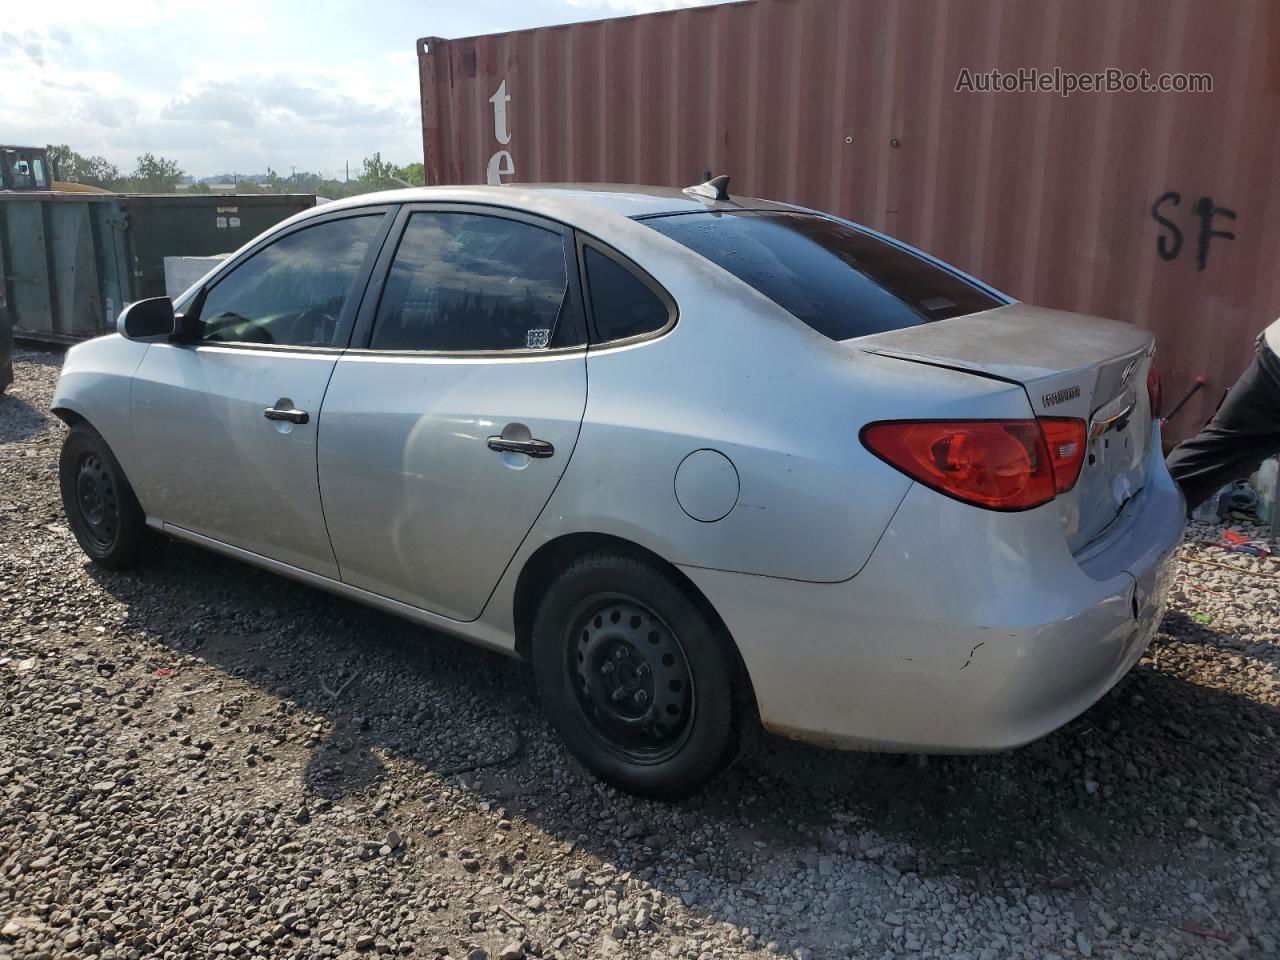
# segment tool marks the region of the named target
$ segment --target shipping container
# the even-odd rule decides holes
[[[428,183],[599,181],[689,186],[706,171],[731,175],[730,193],[790,201],[838,213],[921,247],[1026,301],[1132,321],[1157,333],[1166,396],[1175,401],[1200,373],[1210,382],[1169,426],[1169,436],[1183,436],[1204,421],[1249,358],[1256,332],[1280,312],[1280,100],[1280,2],[1255,0],[1208,4],[1184,0],[985,0],[751,0],[744,2],[464,39],[418,41],[425,169]],[[1212,84],[1208,92],[1062,92],[1072,76],[1102,74],[1101,82],[1138,83],[1144,70],[1148,82]],[[1036,90],[981,93],[994,70]]]
[[[112,330],[120,309],[129,301],[165,295],[164,256],[229,253],[279,221],[315,205],[314,195],[126,195],[36,192],[0,192],[0,306],[17,336],[66,343]]]

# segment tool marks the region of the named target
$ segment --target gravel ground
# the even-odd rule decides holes
[[[582,958],[861,957],[1178,957],[1276,954],[1280,933],[1280,641],[1279,562],[1222,553],[1215,528],[1195,527],[1185,547],[1171,610],[1149,654],[1104,701],[1061,731],[1024,749],[998,756],[909,758],[831,753],[773,739],[703,795],[677,806],[638,801],[592,782],[548,731],[525,666],[185,545],[163,542],[139,572],[109,573],[88,566],[65,524],[56,492],[56,456],[64,428],[46,413],[60,358],[19,351],[15,386],[0,401],[0,957],[325,957]]]

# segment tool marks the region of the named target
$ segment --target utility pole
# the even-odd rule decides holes
[[[349,161],[345,161],[345,165],[344,182],[349,182]]]

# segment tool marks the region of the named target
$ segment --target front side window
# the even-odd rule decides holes
[[[746,211],[738,212],[705,212],[649,218],[641,222],[686,246],[747,283],[817,331],[834,340],[843,340],[978,312],[1003,305],[1003,301],[940,266],[869,233],[825,217],[790,211]]]
[[[210,342],[230,342],[322,347],[335,346],[340,317],[382,219],[382,213],[323,222],[289,234],[251,256],[211,287],[200,310],[200,340]]]
[[[571,333],[572,322],[568,319],[569,287],[562,234],[538,226],[491,215],[451,212],[416,212],[410,217],[390,269],[374,323],[370,347],[375,349],[437,351],[478,351],[540,349],[563,344],[562,333]]]
[[[666,304],[632,271],[593,247],[586,246],[584,256],[593,317],[598,337],[604,341],[622,339],[654,332],[665,327],[670,318],[670,312]]]

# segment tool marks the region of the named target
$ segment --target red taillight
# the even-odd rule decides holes
[[[1029,509],[1049,501],[1075,484],[1085,453],[1086,426],[1082,420],[1062,418],[986,421],[906,421],[873,423],[862,430],[862,441],[873,453],[916,480],[953,498],[989,509],[1009,511]]]
[[[1151,414],[1153,419],[1161,416],[1162,388],[1154,353],[1151,358],[1147,376],[1147,389]]]

